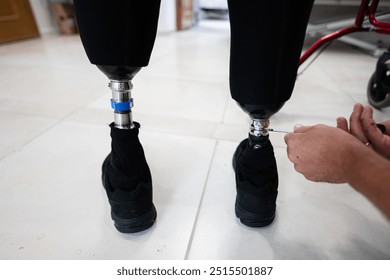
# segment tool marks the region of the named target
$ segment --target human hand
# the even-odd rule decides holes
[[[358,139],[340,129],[324,125],[317,125],[313,126],[303,126],[298,128],[294,128],[294,133],[290,133],[285,136],[285,141],[287,145],[287,151],[289,160],[293,162],[296,171],[304,175],[309,180],[318,182],[341,183],[348,182],[349,178],[354,171],[355,155],[362,149],[367,149]]]
[[[390,159],[390,120],[386,121],[382,123],[386,129],[384,134],[377,126],[373,118],[373,111],[371,107],[360,104],[356,104],[350,117],[349,122],[349,129],[347,120],[343,117],[337,118],[337,127],[353,135],[362,142],[366,144],[371,146],[375,151],[385,157]]]

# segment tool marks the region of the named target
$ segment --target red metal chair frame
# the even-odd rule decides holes
[[[299,63],[300,65],[304,63],[316,50],[326,43],[330,41],[338,38],[342,36],[356,32],[367,32],[371,31],[386,34],[390,34],[390,22],[381,22],[376,19],[376,13],[378,6],[380,0],[362,0],[357,16],[356,16],[354,25],[344,28],[322,37],[313,44],[301,57]],[[363,26],[364,21],[367,17],[370,24],[369,26]]]

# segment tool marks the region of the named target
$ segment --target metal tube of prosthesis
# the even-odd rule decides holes
[[[111,80],[109,84],[109,88],[111,89],[112,93],[111,105],[114,110],[114,127],[121,129],[130,129],[134,128],[132,117],[132,113],[131,109],[133,106],[133,100],[131,96],[131,90],[133,86],[130,80],[124,81]]]
[[[250,129],[249,134],[249,144],[252,149],[257,149],[261,148],[262,144],[263,143],[268,140],[269,130],[268,132],[269,123],[269,119],[251,119]]]

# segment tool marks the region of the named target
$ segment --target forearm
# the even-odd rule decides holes
[[[390,220],[390,161],[378,154],[372,150],[367,148],[365,151],[357,153],[355,157],[356,164],[354,168],[350,173],[348,179],[348,183],[354,188],[365,196],[384,213],[386,217]]]

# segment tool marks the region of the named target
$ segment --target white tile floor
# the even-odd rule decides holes
[[[229,31],[227,22],[203,21],[200,26],[189,31],[158,36],[150,64],[134,78],[135,119],[142,124],[141,138],[153,175],[155,203],[158,210],[158,221],[149,231],[131,235],[121,234],[116,231],[109,216],[109,208],[100,180],[100,166],[109,149],[110,141],[108,124],[113,119],[109,104],[110,94],[105,76],[89,63],[77,36],[54,36],[8,44],[0,45],[0,259],[390,259],[390,225],[370,203],[347,185],[331,185],[308,182],[296,172],[287,158],[283,135],[273,134],[271,138],[275,147],[280,177],[277,218],[272,226],[261,229],[247,228],[238,222],[234,214],[235,186],[231,158],[237,145],[247,134],[248,118],[231,99],[228,86]],[[343,44],[336,44],[327,51],[299,78],[292,98],[271,121],[273,128],[290,129],[296,123],[309,124],[324,123],[333,125],[338,115],[348,116],[355,102],[367,103],[365,93],[368,79],[375,67],[376,59]],[[389,119],[390,109],[375,112],[378,120]]]

